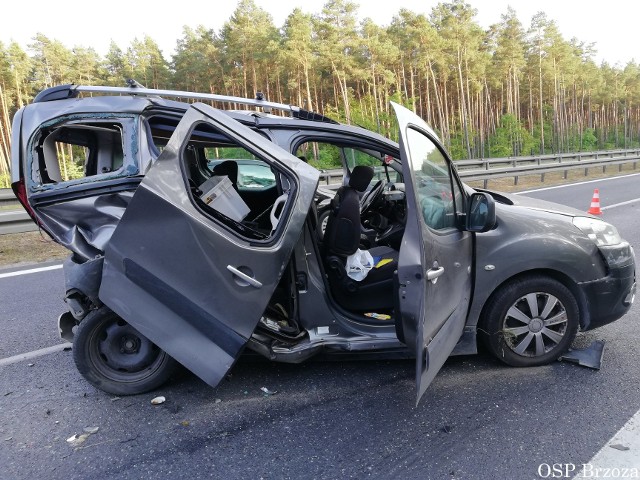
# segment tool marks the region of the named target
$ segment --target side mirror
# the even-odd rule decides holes
[[[466,215],[466,230],[473,232],[485,232],[493,228],[496,222],[495,201],[489,194],[481,192],[477,192],[472,194],[469,200]]]

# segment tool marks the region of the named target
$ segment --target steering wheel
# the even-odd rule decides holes
[[[366,193],[364,195],[360,201],[360,211],[361,215],[365,214],[378,199],[379,199],[383,192],[384,188],[384,184],[382,180],[379,180],[374,186],[373,188]]]

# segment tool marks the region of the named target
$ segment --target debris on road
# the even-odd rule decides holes
[[[630,450],[630,448],[624,445],[620,444],[613,444],[608,446],[610,446],[610,447],[620,451],[626,451]]]
[[[559,361],[565,361],[578,364],[578,365],[598,370],[601,368],[605,342],[602,340],[596,340],[588,347],[580,349],[571,349],[566,353],[558,358]]]
[[[91,435],[96,433],[99,431],[99,427],[95,427],[84,427],[83,430],[84,433],[80,434],[76,434],[70,437],[66,440],[69,444],[75,447],[80,447]]]
[[[88,433],[84,433],[82,434],[75,434],[67,439],[66,441],[70,444],[75,447],[79,446],[86,441],[86,439],[92,434]]]
[[[159,405],[165,402],[166,400],[167,399],[163,396],[159,396],[152,399],[151,402],[152,405]]]
[[[276,390],[269,390],[268,388],[263,386],[259,389],[263,392],[263,396],[270,396],[274,395],[278,393]]]

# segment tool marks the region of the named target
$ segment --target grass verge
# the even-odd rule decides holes
[[[0,267],[4,267],[9,265],[38,263],[46,261],[66,258],[70,252],[53,241],[45,233],[35,232],[20,233],[0,235]]]

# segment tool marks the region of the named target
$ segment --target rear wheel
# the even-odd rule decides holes
[[[542,276],[533,276],[516,280],[502,287],[490,300],[483,318],[481,332],[488,347],[495,356],[507,364],[520,367],[542,365],[555,360],[570,347],[576,335],[579,324],[579,311],[577,303],[571,291],[557,280]]]
[[[172,358],[113,312],[104,307],[90,313],[79,325],[74,335],[73,348],[73,357],[79,371],[89,383],[106,392],[118,395],[132,395],[147,392],[157,388],[167,380],[178,365]]]

